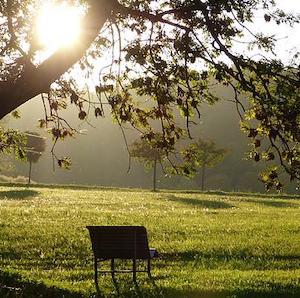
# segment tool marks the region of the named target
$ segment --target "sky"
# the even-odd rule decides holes
[[[300,50],[300,24],[296,24],[292,29],[290,26],[284,25],[277,26],[274,22],[266,23],[264,20],[263,14],[258,18],[257,22],[254,26],[255,29],[259,31],[267,32],[272,35],[273,33],[279,39],[278,44],[278,54],[282,60],[287,62],[290,57],[290,49],[296,49]],[[278,7],[286,12],[300,15],[300,0],[277,0],[276,2]]]
[[[277,5],[281,8],[287,10],[285,11],[300,13],[300,1],[298,0],[277,0]]]

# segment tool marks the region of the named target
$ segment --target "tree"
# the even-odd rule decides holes
[[[74,134],[75,130],[61,115],[61,110],[67,108],[66,97],[78,110],[78,117],[83,120],[88,117],[87,111],[93,108],[96,117],[104,115],[103,105],[108,105],[114,117],[120,126],[130,125],[139,130],[145,139],[156,140],[157,147],[172,153],[177,140],[187,135],[191,138],[190,125],[195,122],[194,114],[200,117],[201,103],[206,102],[213,103],[221,99],[212,92],[210,84],[212,78],[219,84],[229,86],[233,93],[232,99],[236,104],[241,119],[245,121],[243,128],[255,144],[252,156],[256,161],[263,159],[276,161],[292,180],[300,180],[300,141],[299,56],[297,52],[291,53],[289,62],[285,63],[276,56],[276,37],[252,29],[248,25],[257,21],[257,12],[263,13],[265,24],[272,22],[275,26],[299,24],[299,17],[287,14],[275,7],[274,0],[250,0],[246,1],[230,0],[177,0],[146,1],[128,0],[107,0],[65,1],[73,5],[85,5],[86,12],[82,20],[81,35],[77,43],[70,47],[61,47],[44,60],[38,59],[41,50],[36,41],[34,22],[40,1],[7,0],[0,3],[1,32],[0,49],[1,58],[0,75],[0,119],[30,99],[41,93],[46,115],[40,121],[40,126],[50,128],[55,141]],[[96,58],[110,51],[111,61],[107,67],[108,54],[105,54],[105,64],[99,75],[100,80],[95,89],[99,100],[86,100],[82,95],[70,70],[77,62],[87,75]],[[264,181],[271,187],[281,188],[276,169]],[[185,129],[176,123],[176,108],[186,120]],[[241,93],[249,100],[245,107],[238,98]],[[149,99],[146,105],[140,104],[138,96]],[[244,50],[236,50],[237,43],[246,46]],[[154,121],[160,123],[160,127],[153,126]]]
[[[34,132],[26,132],[26,144],[25,146],[26,158],[29,163],[28,183],[29,185],[31,181],[31,177],[32,163],[37,163],[39,159],[41,156],[42,152],[44,152],[46,148],[46,145],[45,138],[41,137],[38,133]]]
[[[201,190],[204,191],[205,177],[205,173],[207,168],[211,168],[215,166],[219,163],[222,162],[228,150],[217,148],[216,144],[212,141],[205,141],[200,138],[195,142],[190,144],[188,148],[183,151],[183,159],[188,163],[184,167],[191,170],[192,169],[193,174],[198,173],[198,169],[201,168]]]
[[[148,168],[153,169],[153,192],[157,191],[157,164],[162,162],[162,161],[166,156],[166,155],[161,149],[157,148],[155,148],[148,143],[147,141],[143,140],[136,140],[132,145],[130,151],[130,155],[145,165],[145,168]]]

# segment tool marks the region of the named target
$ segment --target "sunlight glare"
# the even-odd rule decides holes
[[[67,3],[56,4],[52,2],[48,2],[44,5],[43,5],[37,18],[36,24],[38,41],[44,50],[50,51],[54,51],[60,47],[66,47],[74,44],[79,37],[80,33],[80,22],[82,13],[78,7],[73,7],[66,4]]]

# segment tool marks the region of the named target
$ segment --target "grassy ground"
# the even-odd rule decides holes
[[[144,273],[138,274],[138,285],[133,284],[130,274],[117,275],[117,285],[113,284],[109,275],[100,279],[100,286],[103,296],[108,297],[281,297],[300,297],[300,201],[296,197],[282,196],[260,196],[248,194],[235,194],[224,193],[216,194],[178,193],[154,193],[139,191],[39,187],[27,188],[0,186],[0,297],[92,297],[95,293],[91,247],[85,225],[144,225],[148,229],[150,246],[157,248],[161,254],[161,258],[153,262],[153,281],[149,280]]]

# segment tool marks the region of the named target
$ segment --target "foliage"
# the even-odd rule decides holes
[[[182,152],[183,159],[185,163],[184,169],[187,175],[197,173],[199,169],[204,167],[211,168],[215,166],[223,160],[228,150],[217,148],[215,142],[209,140],[209,141],[200,138],[195,142],[190,144],[189,147]]]
[[[19,132],[14,130],[6,129],[2,129],[4,128],[0,127],[0,153],[8,154],[12,154],[13,152],[17,158],[24,159],[25,157],[25,152],[23,148],[22,147],[25,143],[25,139],[23,135]]]
[[[148,229],[150,246],[158,249],[162,257],[153,262],[152,270],[155,286],[150,282],[146,274],[138,274],[138,289],[134,287],[131,276],[127,274],[117,274],[116,279],[119,286],[120,295],[112,283],[110,275],[100,278],[100,289],[104,297],[240,297],[299,297],[299,234],[299,196],[241,194],[227,193],[203,193],[161,192],[156,194],[148,191],[45,186],[27,188],[1,186],[0,191],[0,232],[1,270],[0,275],[1,285],[20,287],[26,297],[38,295],[42,297],[73,297],[79,292],[83,297],[92,297],[95,293],[93,278],[93,262],[91,245],[85,225],[143,225]],[[6,297],[2,293],[5,289],[0,288],[0,296]]]
[[[146,169],[147,168],[153,168],[155,162],[159,162],[160,163],[166,158],[166,154],[160,149],[159,148],[155,148],[145,140],[137,140],[131,145],[130,150],[130,155],[134,158],[145,164]]]
[[[32,183],[31,182],[32,163],[37,163],[42,153],[43,152],[44,152],[46,147],[46,143],[45,138],[41,137],[38,133],[34,132],[27,132],[25,133],[26,137],[26,143],[25,148],[26,154],[26,158],[29,163],[29,165],[28,184]]]
[[[190,126],[200,114],[202,103],[213,103],[221,99],[212,92],[210,84],[212,78],[219,84],[229,86],[234,93],[233,98],[242,119],[250,120],[250,124],[243,127],[256,144],[253,156],[254,160],[275,159],[292,180],[300,180],[299,117],[299,56],[297,52],[290,55],[291,59],[286,63],[280,60],[276,54],[276,37],[251,30],[249,24],[257,22],[257,12],[264,14],[265,24],[271,23],[275,26],[299,24],[299,18],[277,9],[273,0],[260,0],[238,1],[216,0],[140,1],[131,0],[67,1],[75,5],[86,4],[86,13],[82,21],[82,34],[78,45],[65,49],[59,49],[43,62],[36,58],[42,50],[37,46],[33,20],[38,9],[39,1],[13,1],[1,2],[0,13],[2,18],[0,51],[2,58],[0,73],[0,118],[38,94],[43,94],[45,117],[40,120],[40,126],[49,128],[55,140],[62,139],[73,135],[75,131],[61,115],[61,111],[71,105],[77,107],[79,119],[86,120],[89,115],[88,111],[94,109],[95,117],[104,116],[103,104],[110,106],[112,114],[120,126],[132,125],[149,141],[156,142],[156,147],[172,153],[179,138],[191,135]],[[110,65],[105,64],[99,75],[100,80],[95,89],[98,101],[85,99],[77,86],[73,75],[61,76],[77,62],[87,76],[92,73],[91,67],[101,55],[107,62],[109,50],[111,54]],[[270,187],[281,187],[277,177],[266,181]],[[249,108],[245,115],[246,108],[239,99],[241,93],[248,98]],[[186,127],[181,127],[176,121],[179,113],[186,119]],[[240,51],[236,50],[237,42],[246,47]],[[148,99],[146,103],[137,96]]]
[[[158,162],[161,166],[163,164],[162,163],[167,157],[166,151],[165,153],[162,148],[157,148],[148,141],[144,139],[140,140],[136,140],[132,145],[130,151],[130,155],[142,163],[144,163],[145,169],[149,169],[153,168],[153,191],[157,191],[157,178],[156,180],[157,174],[157,166]]]
[[[195,142],[190,144],[187,149],[183,150],[182,155],[183,160],[184,164],[181,168],[183,173],[187,176],[193,176],[200,172],[201,167],[201,190],[204,190],[204,184],[205,178],[206,168],[211,168],[215,166],[219,163],[222,162],[228,150],[217,148],[216,144],[212,141],[207,141],[200,138]]]

